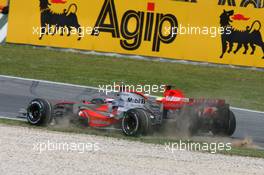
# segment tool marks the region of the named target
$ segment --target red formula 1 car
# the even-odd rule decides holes
[[[140,93],[123,91],[116,94],[115,98],[96,98],[89,101],[75,102],[66,102],[50,101],[43,99],[35,99],[30,102],[27,108],[27,119],[30,124],[37,125],[43,125],[60,123],[62,121],[66,118],[73,122],[80,122],[84,125],[96,128],[114,128],[121,129],[125,135],[132,136],[144,135],[161,130],[158,128],[166,128],[166,124],[170,123],[170,126],[175,127],[175,132],[180,128],[191,134],[194,134],[201,130],[206,131],[210,131],[216,134],[232,135],[235,131],[236,123],[235,117],[232,111],[230,111],[229,106],[224,100],[200,99],[186,98],[181,91],[171,89],[171,86],[167,86],[163,97],[152,100]]]

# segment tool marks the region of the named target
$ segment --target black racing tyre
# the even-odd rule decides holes
[[[148,112],[143,109],[137,108],[135,109],[131,109],[126,112],[122,120],[122,130],[125,135],[129,136],[133,136],[146,135],[150,133],[152,133],[152,126],[150,116]]]
[[[27,119],[30,124],[34,125],[43,126],[47,125],[51,122],[52,118],[52,107],[49,101],[48,100],[37,98],[39,99],[35,99],[30,102],[27,109]]]
[[[213,127],[211,131],[212,131],[214,135],[218,135],[231,136],[234,132],[236,128],[236,121],[235,116],[233,112],[229,110],[228,112],[228,116],[227,114],[224,119],[219,120],[215,121]]]
[[[229,111],[228,121],[226,130],[226,134],[229,136],[230,136],[235,132],[236,126],[236,121],[234,113],[231,111]]]

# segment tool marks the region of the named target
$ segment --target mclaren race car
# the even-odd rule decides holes
[[[225,103],[225,100],[217,99],[202,99],[186,98],[184,94],[179,90],[174,90],[171,86],[167,86],[163,96],[155,99],[148,97],[141,93],[128,91],[121,91],[117,93],[114,98],[96,98],[89,100],[84,100],[80,102],[52,101],[38,98],[31,101],[27,108],[26,116],[29,123],[33,125],[40,125],[59,124],[63,119],[67,118],[73,123],[77,122],[83,125],[95,128],[114,128],[122,130],[123,133],[128,136],[136,136],[149,134],[155,132],[161,131],[161,128],[166,128],[168,124],[174,128],[175,126],[175,132],[181,132],[182,129],[186,131],[191,135],[195,134],[199,131],[210,131],[214,134],[222,134],[230,136],[234,133],[236,126],[236,120],[233,112],[229,109],[229,105]]]

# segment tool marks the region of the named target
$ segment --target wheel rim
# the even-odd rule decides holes
[[[29,106],[28,111],[28,116],[30,121],[32,122],[36,122],[40,120],[41,118],[42,108],[40,104],[38,103],[33,103]]]
[[[136,133],[138,129],[138,118],[136,114],[131,112],[129,112],[129,114],[128,112],[124,118],[123,123],[123,127],[125,131],[126,134],[131,135]]]

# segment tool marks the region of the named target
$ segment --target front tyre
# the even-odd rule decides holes
[[[47,125],[51,122],[52,118],[52,108],[50,103],[48,100],[37,98],[39,99],[35,99],[30,102],[27,109],[27,119],[30,124],[34,125],[43,126]]]
[[[125,135],[130,136],[134,136],[145,135],[152,132],[152,126],[149,113],[147,112],[143,109],[138,108],[136,109],[131,109],[126,112],[122,120],[122,130]]]

